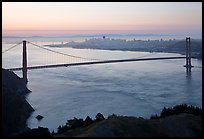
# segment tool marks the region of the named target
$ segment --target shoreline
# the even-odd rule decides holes
[[[132,39],[134,40],[118,39],[107,38],[103,37],[105,38],[99,38],[85,39],[85,41],[81,42],[77,42],[73,41],[63,44],[57,44],[43,45],[46,46],[51,47],[64,48],[68,47],[69,48],[84,49],[103,50],[109,50],[114,51],[112,50],[126,51],[145,52],[150,52],[150,53],[154,52],[167,53],[175,53],[183,55],[187,54],[186,53],[186,40],[175,40],[177,39],[169,40],[162,40],[164,39],[156,40],[138,40]],[[201,59],[202,61],[202,40],[191,39],[191,54],[192,58]]]
[[[155,53],[163,53],[176,54],[185,55],[185,53],[174,52],[160,51],[140,51],[136,50],[124,49],[110,49],[96,48],[89,48],[87,47],[83,48],[79,47],[81,48],[73,47],[66,46],[67,48],[80,49],[95,50],[106,50],[115,51],[119,51],[134,52],[140,52]],[[61,48],[65,48],[66,47],[61,47],[60,45],[60,47],[57,45],[43,45],[47,47]],[[202,55],[201,57],[197,56],[192,56],[190,57],[198,60],[201,60],[202,62]]]

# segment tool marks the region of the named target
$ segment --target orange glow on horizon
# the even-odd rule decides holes
[[[173,3],[169,2],[152,3],[150,2],[146,3],[138,2],[127,2],[123,3],[117,2],[101,2],[94,3],[85,2],[79,3],[70,2],[60,3],[44,2],[40,3],[36,2],[2,2],[2,34],[5,35],[55,35],[78,34],[97,33],[157,33],[162,34],[171,33],[175,34],[180,31],[181,33],[192,32],[195,34],[202,34],[202,3],[196,2],[186,2],[184,3],[178,2]]]

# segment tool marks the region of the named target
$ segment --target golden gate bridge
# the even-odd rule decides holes
[[[22,70],[23,75],[23,79],[24,79],[26,83],[28,81],[27,76],[27,70],[38,69],[47,68],[51,68],[62,67],[87,65],[98,64],[118,63],[125,62],[144,61],[157,60],[177,59],[186,59],[186,65],[183,66],[186,67],[186,72],[191,72],[191,68],[193,67],[191,64],[191,52],[190,37],[186,37],[186,56],[168,57],[153,57],[143,58],[147,56],[141,56],[141,57],[125,59],[107,60],[98,59],[92,58],[83,57],[75,55],[73,55],[61,52],[44,47],[32,42],[24,40],[5,50],[1,53],[3,54],[7,52],[21,44],[23,44],[23,52],[22,63],[22,67],[10,68],[7,70],[14,71]],[[34,66],[27,66],[27,49],[26,44],[28,43],[37,47],[53,53],[71,58],[79,59],[76,61],[78,62],[61,63],[53,64],[49,64]],[[82,62],[81,62],[82,60],[86,60]]]

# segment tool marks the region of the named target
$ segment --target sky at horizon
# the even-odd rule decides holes
[[[110,33],[125,34],[133,33],[142,34],[158,34],[181,35],[192,36],[198,38],[202,38],[202,2],[2,2],[2,35],[5,36],[41,36],[39,35],[48,36],[76,34],[100,34],[105,33],[112,34]]]

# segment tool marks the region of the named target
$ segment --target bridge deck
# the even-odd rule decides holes
[[[182,56],[184,57],[168,57],[152,58],[148,58],[132,59],[128,59],[112,60],[97,61],[89,62],[74,63],[66,64],[57,64],[49,65],[35,66],[27,67],[27,69],[32,70],[30,69],[35,69],[50,68],[69,66],[74,66],[85,65],[98,64],[113,63],[124,62],[139,61],[157,60],[172,59],[183,59],[187,57]],[[13,71],[22,70],[22,66],[21,68],[11,68],[7,70],[9,70]]]

